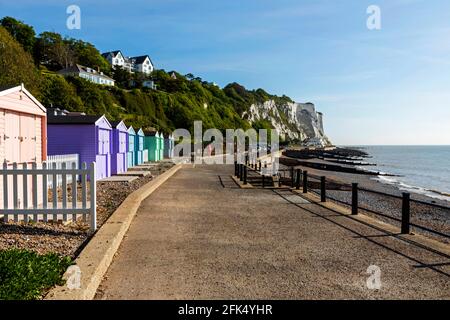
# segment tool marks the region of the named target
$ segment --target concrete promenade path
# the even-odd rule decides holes
[[[180,170],[143,202],[97,293],[96,299],[409,299],[450,299],[450,258],[399,239],[374,228],[311,203],[287,190],[240,189],[230,177],[234,170],[233,166],[201,165]],[[381,287],[378,291],[367,287],[369,265],[376,271],[371,279],[379,275]]]

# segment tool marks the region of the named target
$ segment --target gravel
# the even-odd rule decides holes
[[[0,250],[15,249],[27,249],[42,254],[53,252],[63,256],[70,256],[74,258],[78,255],[83,246],[89,239],[89,226],[85,223],[81,221],[67,223],[57,222],[28,222],[30,223],[9,221],[8,223],[0,222]],[[137,179],[130,183],[122,182],[97,182],[97,226],[101,227],[126,198],[131,193],[150,181],[155,177],[168,170],[174,165],[172,162],[164,161],[151,170],[152,174],[148,176]],[[78,195],[80,195],[81,186],[79,189]],[[58,191],[58,196],[60,199],[61,195]],[[51,197],[51,190],[48,195]]]

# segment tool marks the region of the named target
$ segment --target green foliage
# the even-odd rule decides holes
[[[0,25],[6,29],[16,41],[20,43],[25,51],[32,53],[35,41],[35,33],[34,28],[26,24],[11,17],[5,17],[0,20]]]
[[[132,74],[120,68],[112,70],[95,46],[87,42],[70,38],[63,38],[60,34],[52,32],[43,32],[35,39],[34,50],[35,63],[42,69],[41,76],[35,67],[31,58],[9,34],[6,30],[0,27],[0,85],[16,85],[22,82],[47,106],[52,105],[72,111],[78,111],[90,114],[104,114],[112,120],[125,119],[128,125],[139,127],[154,127],[164,132],[169,132],[176,128],[186,128],[192,132],[194,121],[203,121],[203,129],[216,128],[220,130],[241,128],[247,130],[252,126],[256,129],[271,129],[271,124],[264,119],[251,124],[241,117],[252,104],[275,100],[277,104],[283,105],[293,100],[285,96],[278,97],[260,89],[250,91],[237,83],[231,83],[223,89],[190,73],[184,76],[174,71],[176,79],[171,77],[172,72],[168,73],[163,70],[156,70],[149,76],[139,73]],[[97,68],[116,79],[116,87],[101,86],[77,77],[64,78],[51,72],[65,68],[76,63],[93,68]],[[14,30],[28,29],[23,23],[6,19]],[[143,81],[151,79],[156,83],[157,91],[142,87]],[[288,122],[280,112],[281,122]],[[26,32],[15,32],[21,34]]]
[[[44,74],[41,89],[41,102],[46,106],[52,106],[57,107],[71,111],[84,111],[85,107],[81,99],[77,94],[75,86],[65,80],[61,75],[51,74]]]
[[[108,62],[92,44],[84,41],[70,38],[64,39],[64,43],[69,47],[73,54],[74,58],[74,62],[82,65],[97,69],[97,68],[104,72],[109,74],[111,70],[110,66]]]
[[[16,86],[22,83],[34,94],[38,94],[40,82],[41,79],[30,54],[24,51],[21,45],[16,41],[13,38],[5,28],[0,27],[0,86]]]
[[[0,251],[0,300],[28,300],[40,298],[45,291],[56,285],[63,285],[64,283],[62,276],[65,271],[71,264],[71,259],[67,257],[62,258],[57,255],[52,253],[44,255],[39,255],[30,251],[13,249],[11,250]]]

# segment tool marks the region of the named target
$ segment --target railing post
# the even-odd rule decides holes
[[[262,178],[262,187],[265,188],[265,176],[263,173]]]
[[[238,174],[237,161],[234,161],[234,164],[235,174],[233,175],[238,176]]]
[[[244,166],[244,179],[243,184],[246,185],[247,185],[247,173],[248,167],[246,166]]]
[[[90,168],[90,233],[94,233],[97,228],[96,204],[96,166],[95,162],[92,162]]]
[[[242,180],[242,164],[238,164],[238,177],[241,182]]]
[[[308,191],[308,171],[303,171],[303,193],[307,193]]]
[[[300,168],[299,170],[298,168],[296,171],[296,190],[299,190],[300,188],[301,172]]]
[[[410,193],[403,193],[402,202],[402,216],[401,233],[404,234],[409,234],[410,232]]]
[[[291,183],[291,188],[294,188],[295,187],[294,176],[294,167],[290,167],[290,171]]]
[[[321,176],[321,184],[320,182],[321,190],[321,202],[326,202],[326,178],[325,176]]]
[[[358,215],[358,183],[352,183],[352,215]]]
[[[259,161],[259,170],[261,173],[262,166],[261,161]]]

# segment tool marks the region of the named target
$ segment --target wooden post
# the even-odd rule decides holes
[[[352,215],[358,215],[358,183],[352,183]]]
[[[97,228],[97,224],[96,205],[96,165],[94,161],[90,166],[90,233],[94,233]]]
[[[402,214],[401,233],[404,234],[409,234],[410,232],[410,193],[403,193],[402,204]]]
[[[248,171],[247,173],[248,167],[246,166],[244,166],[244,177],[243,177],[244,179],[243,184],[246,185],[247,183],[247,175]]]
[[[308,191],[308,171],[303,171],[303,193],[307,193]]]
[[[321,185],[320,183],[321,189],[321,202],[326,202],[326,178],[325,176],[321,176]]]
[[[294,183],[294,167],[290,167],[290,171],[291,183],[291,188],[294,188],[295,184]]]
[[[7,175],[8,166],[6,160],[6,158],[3,163],[3,173],[2,171],[3,179],[3,197],[4,209],[9,209],[8,202],[8,187],[9,189],[8,182],[8,173]],[[5,213],[3,219],[5,223],[8,222],[9,216],[6,214]]]
[[[300,188],[301,172],[300,168],[299,170],[298,168],[296,171],[296,190],[299,190]]]

